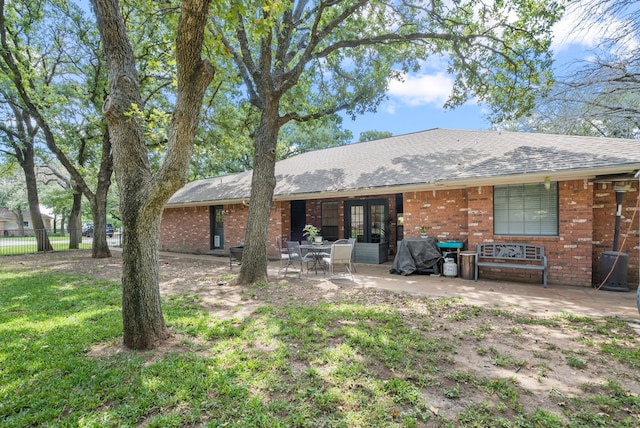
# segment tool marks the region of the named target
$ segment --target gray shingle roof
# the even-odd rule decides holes
[[[373,193],[389,187],[418,186],[424,185],[464,183],[468,185],[488,179],[516,177],[530,174],[571,173],[587,175],[606,172],[634,171],[640,167],[640,141],[632,140],[560,135],[488,131],[473,131],[442,129],[435,129],[426,131],[309,152],[276,163],[276,187],[273,198],[292,198],[319,193],[361,192],[369,190]],[[201,202],[230,201],[248,199],[250,194],[251,171],[243,173],[197,181],[188,184],[171,198],[169,205],[195,204]]]

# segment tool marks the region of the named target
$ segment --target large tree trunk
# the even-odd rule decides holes
[[[92,248],[92,258],[107,258],[112,256],[108,245],[106,233],[106,225],[107,203],[108,191],[110,187],[113,170],[113,161],[110,138],[108,128],[106,126],[103,132],[102,159],[98,176],[98,181],[91,205],[92,213],[94,221],[94,232]]]
[[[134,105],[143,110],[144,106],[140,91],[134,56],[116,0],[92,0],[107,60],[110,86],[110,92],[102,110],[107,119],[112,146],[116,177],[120,192],[120,209],[123,225],[123,321],[124,345],[134,349],[150,349],[168,337],[169,333],[165,325],[160,302],[158,265],[159,227],[164,206],[173,193],[184,185],[205,90],[213,77],[213,67],[200,59],[210,0],[183,0],[176,43],[177,84],[178,90],[175,107],[169,131],[169,141],[164,163],[154,177],[151,173],[142,125],[131,114]]]
[[[91,204],[92,213],[94,226],[92,238],[93,239],[92,248],[92,258],[107,258],[112,256],[107,242],[106,227],[106,196],[101,201],[97,194],[96,194]]]
[[[25,156],[25,159],[21,163],[25,176],[27,191],[27,195],[32,226],[36,235],[37,243],[38,252],[53,251],[53,248],[49,240],[48,233],[43,222],[40,210],[35,167],[32,154],[31,156]]]
[[[82,221],[81,216],[82,194],[78,188],[74,185],[73,201],[72,208],[69,217],[69,223],[68,227],[70,239],[69,244],[69,249],[78,249],[82,239]]]
[[[250,196],[248,218],[245,236],[242,265],[237,282],[241,284],[249,284],[268,279],[267,274],[267,251],[268,231],[271,205],[276,182],[275,175],[276,147],[279,125],[277,103],[264,110],[255,138],[251,198]]]
[[[128,216],[123,217],[123,227],[126,232],[123,238],[123,311],[124,345],[133,349],[149,349],[154,347],[160,342],[170,336],[163,317],[158,286],[159,276],[159,243],[158,239],[159,235],[160,216],[149,216],[142,215],[134,217]]]
[[[153,245],[154,240],[148,235],[159,229],[153,226],[158,220],[148,217],[152,212],[145,211],[144,207],[148,200],[152,176],[145,146],[144,135],[140,125],[128,115],[134,104],[143,109],[144,104],[141,97],[133,53],[127,37],[123,20],[116,0],[93,0],[109,69],[110,93],[102,109],[108,122],[112,143],[115,171],[120,193],[120,207],[123,225],[123,272],[122,281],[123,291],[122,304],[124,345],[133,349],[151,349],[169,336],[160,307],[157,245]]]
[[[94,232],[92,248],[92,258],[104,258],[111,257],[111,253],[108,245],[106,233],[106,225],[107,203],[108,191],[111,184],[111,178],[113,171],[113,160],[109,130],[108,126],[103,130],[102,160],[98,176],[98,181],[95,193],[91,202],[91,206],[94,223]]]

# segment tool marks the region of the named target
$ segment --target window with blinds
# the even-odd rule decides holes
[[[550,182],[548,190],[543,183],[499,186],[494,186],[494,235],[500,235],[558,236],[558,191],[557,182]]]

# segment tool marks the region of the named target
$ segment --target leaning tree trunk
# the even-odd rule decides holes
[[[276,148],[277,137],[279,131],[277,111],[277,107],[268,108],[264,110],[255,138],[254,165],[252,179],[251,193],[241,269],[237,282],[241,284],[248,284],[268,279],[267,274],[267,251],[268,231],[271,205],[276,182],[275,176]]]
[[[113,150],[113,159],[120,195],[120,210],[123,226],[123,320],[124,344],[131,349],[150,349],[168,337],[169,333],[165,325],[160,302],[158,263],[159,241],[159,227],[164,206],[173,193],[184,185],[191,155],[204,93],[214,74],[212,66],[201,59],[202,50],[210,0],[182,0],[175,50],[177,69],[177,98],[170,126],[166,154],[162,166],[154,176],[151,171],[142,124],[133,112],[133,106],[144,109],[133,52],[117,0],[92,0],[108,66],[110,92],[102,108],[107,121]]]

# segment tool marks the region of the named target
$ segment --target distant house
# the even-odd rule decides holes
[[[28,210],[22,211],[22,224],[23,228],[21,229],[19,223],[18,225],[19,218],[13,211],[6,208],[0,208],[0,236],[19,236],[22,230],[24,230],[24,234],[28,236],[33,236],[34,231],[30,213]],[[48,231],[52,231],[52,225],[53,217],[49,215],[42,213],[42,217],[45,227]]]
[[[549,262],[549,283],[590,286],[597,281],[601,252],[612,250],[617,207],[616,188],[623,197],[619,237],[624,246],[619,250],[634,254],[638,251],[638,227],[630,223],[638,201],[638,184],[633,175],[640,169],[640,141],[559,135],[434,129],[426,131],[310,152],[278,162],[276,166],[277,183],[271,211],[269,255],[277,256],[276,238],[300,240],[303,226],[310,223],[319,227],[325,239],[357,237],[356,261],[381,263],[394,254],[397,241],[409,237],[419,237],[422,225],[428,227],[428,234],[442,240],[463,240],[467,249],[474,250],[477,243],[513,241],[544,245]],[[242,243],[250,199],[251,171],[189,183],[175,194],[166,205],[162,221],[161,246],[164,250],[217,254],[227,254],[229,247]],[[638,284],[638,258],[629,256],[628,283]],[[540,272],[509,272],[509,278],[535,281]]]

